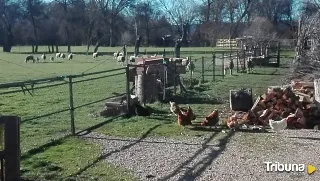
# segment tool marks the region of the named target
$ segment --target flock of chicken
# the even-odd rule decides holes
[[[178,106],[175,102],[171,102],[170,100],[170,110],[173,114],[177,116],[178,120],[178,124],[181,126],[192,125],[192,121],[196,119],[196,117],[193,112],[193,111],[189,105],[188,106],[187,108],[183,108]],[[218,111],[216,110],[214,110],[214,111],[207,116],[206,116],[204,120],[201,124],[201,126],[208,126],[212,127],[213,126],[215,127],[219,121]]]

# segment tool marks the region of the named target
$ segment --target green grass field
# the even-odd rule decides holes
[[[14,114],[22,117],[21,132],[22,166],[22,177],[33,180],[61,180],[76,179],[71,177],[77,171],[95,160],[99,154],[99,148],[75,137],[62,138],[70,133],[70,117],[68,111],[32,120],[27,120],[33,117],[69,108],[69,92],[68,84],[34,91],[33,95],[20,93],[1,95],[0,114]],[[216,103],[213,98],[228,100],[229,89],[236,89],[244,87],[253,89],[253,94],[262,94],[268,85],[278,85],[280,79],[284,78],[289,71],[287,58],[283,60],[280,68],[255,68],[256,74],[238,74],[231,76],[221,77],[222,69],[220,60],[217,60],[217,66],[215,66],[215,81],[212,81],[213,68],[211,62],[211,54],[196,53],[190,54],[182,51],[182,56],[191,56],[195,61],[196,68],[193,78],[197,82],[201,77],[201,56],[205,57],[205,83],[193,91],[195,95],[189,99],[185,100],[192,108],[197,116],[197,123],[201,122],[203,117],[214,109],[228,109],[229,105]],[[119,118],[110,121],[106,118],[91,116],[103,108],[103,101],[75,110],[75,125],[77,130],[82,130],[102,122],[107,121],[104,125],[94,130],[109,135],[128,137],[140,137],[149,131],[149,136],[170,136],[174,137],[202,135],[208,134],[208,130],[200,129],[196,126],[185,129],[180,128],[176,123],[176,118],[168,116],[169,112],[168,105],[157,103],[148,105],[158,113],[149,117],[133,117],[129,119]],[[77,74],[115,69],[120,67],[111,56],[101,56],[97,60],[93,60],[92,56],[76,55],[72,61],[55,60],[54,62],[38,63],[24,63],[25,54],[11,53],[0,53],[0,83],[11,82],[21,80],[36,79],[55,76]],[[125,77],[123,69],[115,72],[92,76],[86,78],[122,73],[122,75],[104,78],[86,82],[77,83],[73,85],[75,107],[91,102],[115,95],[119,93],[125,93]],[[80,180],[135,180],[131,173],[125,170],[103,162],[100,162],[76,178]],[[31,50],[31,47],[14,47],[13,52],[21,52]],[[185,48],[191,51],[209,51],[214,48]],[[85,47],[72,47],[73,52],[85,52]],[[102,47],[100,51],[114,51],[118,48],[106,48]],[[183,75],[186,82],[190,81],[190,73]],[[148,51],[158,51],[162,48],[148,48]],[[293,52],[283,52],[290,57]],[[38,51],[46,51],[44,46]],[[48,146],[41,146],[51,142]],[[60,141],[52,141],[61,138]],[[53,55],[48,54],[48,58]],[[75,80],[83,80],[80,78]]]

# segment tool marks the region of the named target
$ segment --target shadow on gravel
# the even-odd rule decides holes
[[[75,176],[79,175],[84,172],[91,167],[103,160],[109,156],[115,153],[128,149],[137,144],[141,142],[154,130],[160,126],[160,124],[157,125],[151,128],[144,134],[143,134],[141,138],[135,141],[134,142],[122,147],[122,148],[110,152],[102,155],[98,157],[91,163],[80,169],[75,173],[68,177],[70,178],[77,177]]]
[[[201,148],[191,157],[186,161],[179,166],[168,175],[159,179],[160,180],[164,180],[162,181],[168,180],[178,174],[183,170],[185,166],[189,164],[198,156],[208,148],[211,150],[209,154],[204,158],[198,162],[191,168],[185,171],[181,178],[180,177],[179,181],[191,181],[195,180],[196,177],[200,176],[213,161],[218,157],[221,152],[225,150],[226,146],[227,143],[234,134],[235,132],[231,131],[223,138],[219,140],[220,144],[218,145],[219,149],[218,150],[214,150],[210,148],[209,147],[208,143],[213,140],[218,133],[214,133],[203,143]]]
[[[290,138],[303,139],[316,141],[320,141],[320,138],[308,137],[287,137]]]

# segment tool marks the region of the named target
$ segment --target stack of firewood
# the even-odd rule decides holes
[[[258,97],[251,110],[247,114],[244,118],[247,119],[247,124],[263,125],[267,125],[270,119],[279,120],[287,118],[288,126],[290,128],[306,128],[308,123],[306,122],[314,120],[314,118],[320,116],[318,109],[315,103],[314,92],[314,86],[313,82],[297,82],[293,81],[292,84],[293,85],[281,87],[269,87],[267,92],[259,97]]]

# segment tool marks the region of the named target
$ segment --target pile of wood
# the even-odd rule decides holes
[[[273,87],[269,87],[267,92],[259,97],[254,104],[251,110],[247,114],[245,118],[248,124],[261,125],[268,125],[269,119],[278,120],[282,119],[287,118],[289,128],[305,128],[319,124],[316,120],[320,117],[320,114],[316,105],[314,95],[315,94],[314,83],[312,82],[301,82],[293,81],[291,85],[286,86],[282,87],[275,86]]]

